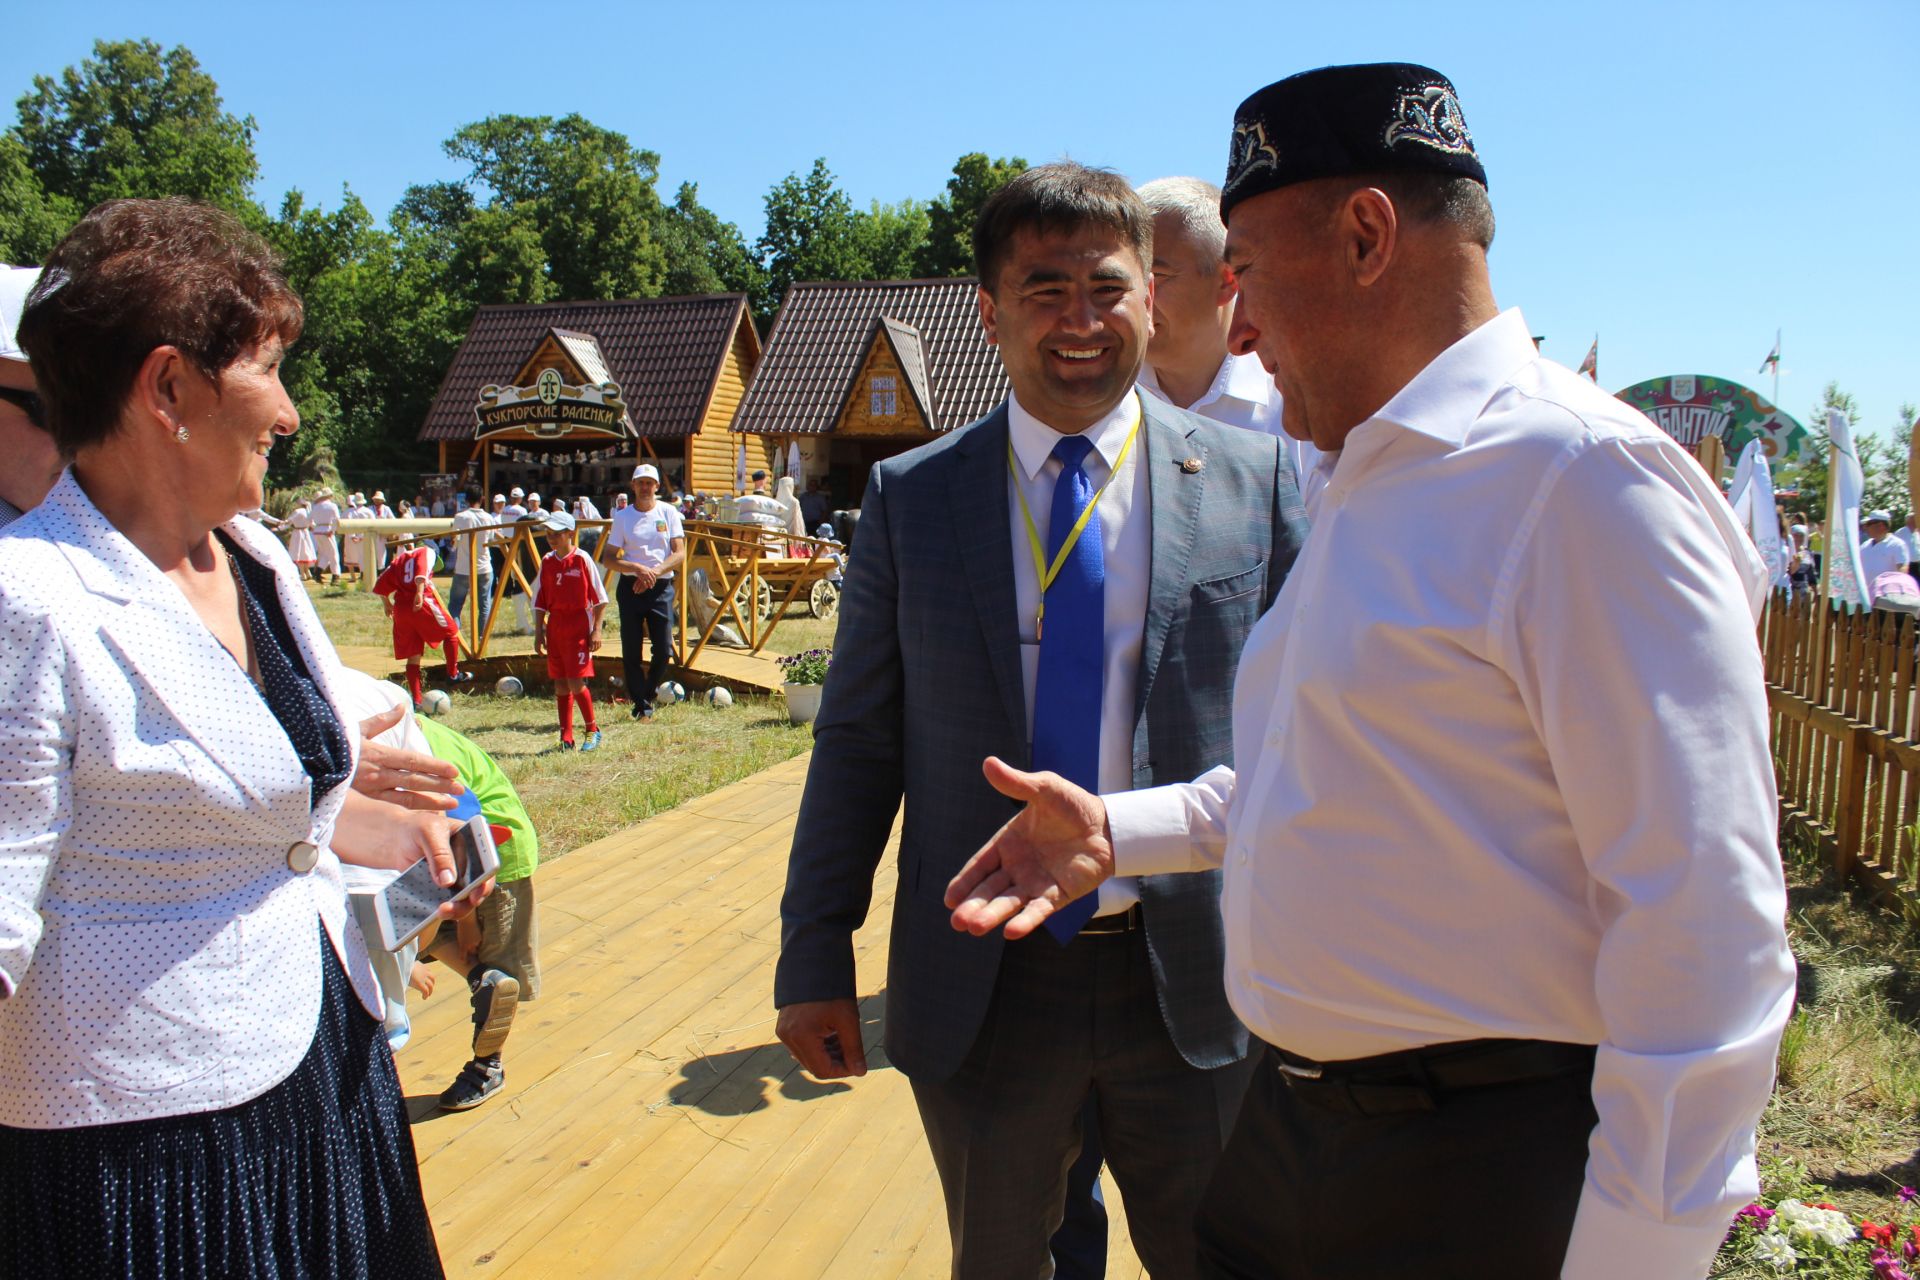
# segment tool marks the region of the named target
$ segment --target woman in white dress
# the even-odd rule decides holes
[[[289,539],[289,549],[291,556],[303,576],[310,575],[317,558],[317,550],[311,531],[312,524],[309,502],[303,498],[297,502],[286,523],[291,532]]]

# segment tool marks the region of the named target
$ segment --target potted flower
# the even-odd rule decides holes
[[[778,659],[783,672],[783,690],[792,723],[799,724],[811,723],[817,713],[823,684],[831,664],[831,648],[815,648]]]

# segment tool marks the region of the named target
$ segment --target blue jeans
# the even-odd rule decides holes
[[[493,577],[489,566],[486,572],[480,573],[473,585],[479,596],[479,624],[473,634],[466,637],[467,643],[477,646],[480,638],[485,632],[490,616],[493,598]],[[451,586],[448,607],[454,619],[464,630],[466,626],[464,612],[470,585],[469,576],[455,573]]]

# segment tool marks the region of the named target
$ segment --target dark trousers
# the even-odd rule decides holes
[[[1196,1276],[1193,1218],[1246,1086],[1247,1062],[1205,1071],[1187,1063],[1173,1043],[1161,1015],[1143,931],[1083,935],[1064,947],[1044,932],[1006,946],[989,1012],[971,1052],[952,1077],[938,1082],[916,1079],[911,1083],[944,1191],[956,1279],[1027,1280],[1053,1274],[1048,1241],[1062,1223],[1069,1169],[1082,1151],[1082,1115],[1090,1100],[1097,1111],[1106,1160],[1124,1198],[1135,1250],[1156,1280]]]
[[[1447,1092],[1409,1089],[1409,1109],[1362,1115],[1330,1104],[1331,1085],[1290,1085],[1272,1049],[1262,1051],[1230,1141],[1214,1172],[1197,1220],[1202,1275],[1223,1280],[1375,1280],[1409,1267],[1424,1280],[1555,1280],[1560,1274],[1584,1180],[1589,1138],[1598,1120],[1591,1098],[1591,1068],[1542,1079]]]
[[[652,710],[657,688],[665,676],[671,652],[672,619],[675,600],[673,579],[661,579],[646,591],[634,591],[634,577],[623,573],[615,590],[619,612],[623,666],[629,693],[635,707]],[[652,645],[650,663],[642,665],[642,640]]]
[[[1055,1280],[1104,1280],[1109,1241],[1108,1218],[1099,1179],[1104,1160],[1099,1137],[1099,1107],[1090,1099],[1082,1113],[1082,1149],[1069,1171],[1062,1223],[1048,1244],[1055,1267]]]

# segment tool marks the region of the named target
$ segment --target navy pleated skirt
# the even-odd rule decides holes
[[[84,1278],[88,1280],[187,1280],[336,1278],[400,1280],[444,1275],[423,1200],[403,1093],[380,1025],[361,1008],[331,946],[321,933],[324,997],[314,1041],[296,1071],[264,1095],[230,1110],[59,1131],[0,1128],[0,1276]]]

